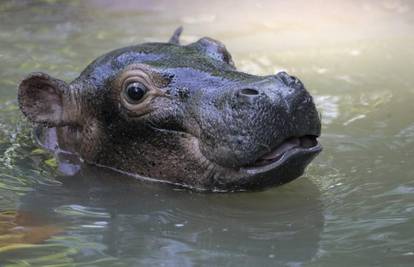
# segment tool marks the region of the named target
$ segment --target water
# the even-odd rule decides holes
[[[414,4],[409,1],[207,1],[196,3],[184,1],[62,1],[1,1],[0,9],[0,266],[258,266],[414,266],[414,74]],[[165,41],[179,24],[185,26],[183,41],[187,43],[203,36],[210,36],[225,42],[239,69],[256,74],[271,74],[283,69],[300,77],[314,96],[322,113],[324,152],[312,163],[304,177],[284,186],[260,192],[229,194],[202,194],[161,185],[137,182],[107,171],[87,167],[80,176],[60,177],[52,156],[36,147],[31,136],[31,127],[22,117],[16,105],[16,84],[28,72],[39,70],[68,81],[74,78],[94,58],[112,49],[146,41]]]

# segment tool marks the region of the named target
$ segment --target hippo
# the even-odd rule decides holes
[[[167,43],[145,43],[114,50],[95,59],[76,79],[69,83],[40,72],[31,73],[18,85],[18,102],[22,113],[44,134],[40,145],[53,151],[60,151],[78,157],[83,163],[108,168],[146,180],[159,181],[199,190],[214,191],[240,191],[261,189],[286,183],[301,176],[307,166],[323,148],[318,141],[321,131],[320,118],[312,97],[299,79],[284,72],[265,76],[252,75],[237,70],[230,54],[222,43],[207,36],[187,45],[180,44],[179,37],[182,31],[180,26]]]

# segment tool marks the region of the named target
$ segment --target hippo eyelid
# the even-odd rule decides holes
[[[127,67],[124,71],[122,71],[115,80],[113,86],[114,92],[120,96],[115,98],[119,100],[124,108],[128,109],[128,115],[135,117],[140,116],[147,113],[151,111],[150,102],[156,97],[161,96],[165,96],[165,92],[160,88],[160,83],[156,81],[157,77],[153,70],[150,69],[147,65],[141,64],[136,64]],[[130,101],[126,92],[128,86],[135,83],[142,85],[145,89],[145,93],[139,101]]]

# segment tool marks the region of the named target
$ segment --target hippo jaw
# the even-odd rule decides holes
[[[321,123],[312,98],[300,81],[284,72],[268,76],[256,76],[237,71],[229,53],[221,43],[207,37],[186,46],[179,45],[175,36],[170,43],[150,43],[118,49],[100,57],[93,62],[70,85],[43,73],[30,74],[20,85],[18,98],[21,110],[28,119],[47,129],[53,129],[57,132],[59,149],[76,153],[86,162],[107,167],[139,177],[176,184],[201,190],[223,191],[252,190],[285,183],[302,175],[305,168],[322,149],[316,138],[320,135]]]
[[[118,169],[107,165],[103,165],[90,162],[101,167],[108,168],[141,179],[154,182],[160,182],[188,188],[199,191],[206,191],[219,192],[261,190],[270,187],[285,184],[301,176],[304,172],[308,164],[322,151],[322,147],[318,140],[316,135],[310,135],[298,138],[290,138],[282,143],[269,153],[259,158],[250,164],[238,167],[231,168],[223,166],[210,160],[201,153],[199,146],[199,139],[185,133],[164,129],[157,129],[160,131],[179,135],[181,139],[185,135],[186,149],[190,150],[190,154],[205,167],[205,171],[198,174],[197,181],[181,180],[146,176]]]
[[[216,191],[236,191],[255,190],[283,184],[291,181],[301,176],[310,162],[322,151],[322,147],[317,139],[321,133],[314,133],[311,135],[307,135],[300,137],[292,137],[285,140],[269,152],[259,157],[252,157],[252,162],[236,168],[231,168],[220,166],[222,168],[216,168],[217,172],[211,176],[215,177],[214,187],[209,189]],[[220,179],[219,176],[226,177],[225,179]]]
[[[255,163],[241,168],[242,171],[251,176],[251,187],[255,187],[258,188],[281,184],[288,182],[302,175],[306,167],[312,160],[315,157],[322,151],[322,147],[315,136],[306,136],[298,138],[291,138],[282,143],[282,144],[268,154],[258,159]],[[307,140],[305,145],[303,140]],[[263,181],[254,181],[261,179]]]
[[[316,136],[309,135],[298,138],[296,137],[289,138],[284,141],[273,149],[272,151],[261,157],[252,164],[246,166],[243,168],[247,171],[252,171],[258,173],[265,172],[281,166],[287,162],[291,158],[296,156],[300,154],[310,154],[319,153],[322,148],[318,141]]]

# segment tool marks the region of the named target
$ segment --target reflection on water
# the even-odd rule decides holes
[[[52,238],[53,244],[63,246],[69,241],[75,250],[74,256],[80,258],[87,257],[91,260],[99,260],[101,254],[122,259],[133,266],[150,264],[161,265],[187,266],[211,262],[231,262],[238,265],[252,266],[256,264],[267,265],[274,263],[291,263],[309,261],[317,254],[323,224],[322,205],[317,187],[307,180],[297,186],[287,186],[284,191],[276,195],[270,191],[266,192],[239,194],[200,194],[156,184],[144,184],[109,173],[96,175],[97,170],[93,168],[84,168],[82,174],[74,177],[58,178],[62,183],[58,188],[45,185],[34,186],[35,190],[21,198],[20,211],[36,211],[38,217],[49,219],[59,225],[64,225],[67,236]],[[9,259],[15,259],[22,254],[10,250],[5,256]]]
[[[125,266],[144,265],[190,266],[203,264],[231,266],[365,266],[370,265],[411,266],[414,261],[414,170],[412,163],[414,152],[414,77],[412,73],[414,66],[414,5],[409,1],[397,0],[335,1],[215,1],[192,3],[185,1],[113,1],[109,0],[63,1],[1,1],[0,6],[0,149],[0,245],[0,265],[18,266],[73,265]],[[183,42],[191,42],[205,35],[219,39],[226,44],[239,69],[256,74],[269,74],[285,70],[301,78],[318,103],[324,125],[322,141],[326,150],[311,164],[306,176],[285,186],[260,192],[236,194],[200,194],[160,185],[138,183],[106,171],[86,168],[76,177],[60,177],[57,164],[51,155],[34,145],[30,126],[21,117],[15,102],[16,84],[28,72],[39,70],[70,81],[94,58],[112,49],[145,41],[165,41],[179,24],[184,26]],[[37,235],[39,240],[23,238]]]

